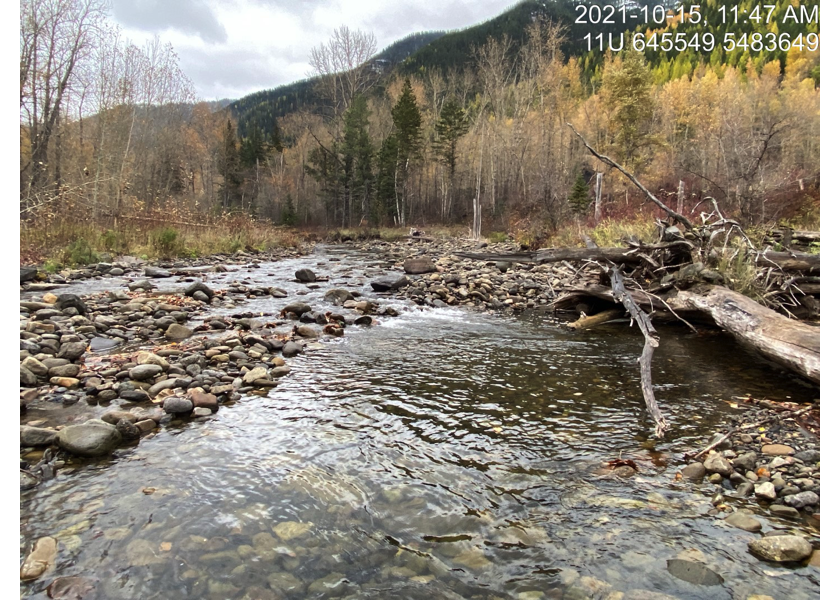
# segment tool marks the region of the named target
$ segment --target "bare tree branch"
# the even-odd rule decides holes
[[[694,229],[690,221],[682,215],[679,214],[669,208],[657,198],[646,188],[629,172],[610,158],[597,152],[575,128],[571,123],[566,123],[582,142],[590,153],[606,164],[617,169],[628,178],[655,204],[664,211],[675,221],[680,223],[685,226],[688,231]]]

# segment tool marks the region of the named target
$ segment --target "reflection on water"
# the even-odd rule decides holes
[[[638,332],[620,324],[589,332],[564,332],[547,318],[488,315],[454,309],[420,310],[401,305],[402,315],[371,328],[349,328],[345,337],[292,360],[292,373],[265,396],[248,396],[207,422],[172,425],[116,460],[88,464],[21,496],[21,531],[25,541],[52,534],[61,543],[56,575],[78,575],[96,580],[98,598],[604,598],[619,590],[628,598],[651,598],[654,591],[680,598],[746,598],[753,594],[809,599],[819,594],[819,570],[781,568],[759,562],[745,551],[750,535],[705,515],[712,505],[695,487],[672,481],[682,452],[727,425],[734,412],[725,401],[745,394],[810,401],[813,394],[771,371],[751,366],[717,336],[705,337],[664,329],[652,372],[660,407],[673,428],[665,440],[653,441],[639,390],[637,358],[642,344]],[[667,560],[699,559],[725,580],[720,586],[699,586],[670,575]],[[599,464],[620,455],[633,458],[641,467],[640,475],[625,481],[600,474]],[[251,279],[267,281],[313,263],[305,259],[264,266]],[[318,272],[362,273],[360,257],[321,265]],[[24,597],[40,598],[51,577],[22,587]],[[761,515],[766,529],[783,525]],[[324,288],[301,298],[317,300]]]

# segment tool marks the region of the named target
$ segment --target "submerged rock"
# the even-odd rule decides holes
[[[54,564],[57,552],[57,541],[51,537],[42,537],[36,541],[31,552],[26,558],[20,570],[20,579],[23,581],[30,581],[38,578]]]
[[[682,580],[696,585],[713,586],[722,584],[725,580],[719,574],[699,562],[675,558],[667,561],[667,570],[675,577]]]
[[[95,590],[95,584],[92,580],[80,577],[59,577],[50,583],[47,589],[48,597],[54,600],[80,600],[90,598],[90,593]]]
[[[681,472],[683,477],[686,479],[694,481],[702,481],[706,474],[706,470],[703,464],[704,463],[696,462],[690,464],[683,468]]]
[[[752,511],[738,511],[729,516],[725,520],[725,522],[737,528],[754,533],[760,531],[762,527],[760,522],[752,516]]]

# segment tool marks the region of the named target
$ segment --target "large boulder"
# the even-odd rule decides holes
[[[750,541],[748,545],[750,552],[763,560],[773,562],[797,562],[809,557],[813,551],[812,545],[805,539],[799,536],[793,535],[779,535],[777,536],[768,536],[763,538]]]
[[[292,313],[299,317],[299,316],[303,314],[311,311],[311,306],[305,303],[301,302],[294,302],[289,304],[283,308],[282,312],[287,314]]]
[[[214,297],[214,292],[206,284],[199,282],[195,282],[188,286],[184,292],[185,295],[191,297],[195,298],[195,293],[200,292],[208,299],[206,300],[200,296],[196,299],[207,302]]]
[[[142,364],[129,369],[129,375],[132,380],[142,381],[154,378],[163,371],[162,367],[156,364]]]
[[[84,355],[88,345],[84,342],[69,342],[61,345],[58,352],[57,357],[66,359],[72,362],[78,359],[83,355]]]
[[[33,267],[20,267],[20,283],[22,283],[34,280],[37,276],[38,272],[37,268]]]
[[[168,327],[165,333],[166,340],[175,341],[181,341],[188,338],[193,335],[193,330],[188,327],[175,323],[171,323]]]
[[[289,341],[283,346],[282,353],[284,357],[293,357],[298,355],[302,350],[302,346],[295,342]]]
[[[805,491],[785,497],[784,500],[787,505],[799,509],[808,506],[814,506],[820,504],[820,498],[814,491]]]
[[[61,365],[49,368],[48,373],[50,377],[59,377],[76,378],[80,371],[80,366],[76,364]]]
[[[295,276],[296,280],[305,283],[311,283],[316,281],[316,276],[314,272],[310,269],[305,268],[296,271]]]
[[[681,470],[683,478],[693,481],[702,481],[706,474],[706,470],[703,464],[704,463],[697,462],[689,464]]]
[[[202,388],[191,388],[187,391],[187,395],[192,402],[194,408],[206,408],[214,411],[218,409],[218,399],[214,394],[206,393]]]
[[[299,336],[305,338],[311,338],[316,339],[320,337],[320,333],[318,329],[308,326],[300,326],[295,329],[295,333]]]
[[[115,339],[103,337],[93,337],[89,343],[89,348],[91,352],[99,352],[112,349],[120,345],[119,341]]]
[[[153,267],[146,267],[144,270],[144,276],[152,278],[163,278],[170,277],[171,273],[167,270],[161,268]]]
[[[160,367],[164,370],[168,370],[170,366],[169,362],[164,358],[148,351],[139,351],[137,358],[137,363],[140,365],[156,365]]]
[[[407,277],[403,275],[391,275],[389,276],[385,276],[371,281],[371,286],[375,292],[384,292],[395,291],[410,284]]]
[[[168,414],[190,414],[194,408],[191,400],[188,398],[177,396],[172,396],[165,399],[163,405],[163,410]]]
[[[37,376],[46,376],[49,370],[43,363],[32,356],[28,356],[21,362],[21,366],[27,369],[32,373]]]
[[[155,286],[147,279],[145,280],[129,282],[128,287],[131,292],[132,291],[141,290],[148,291],[153,290]]]
[[[118,445],[121,441],[121,435],[115,426],[100,420],[90,420],[82,424],[65,426],[58,434],[58,442],[59,446],[70,453],[82,456],[99,456],[110,454]]]
[[[33,387],[37,385],[38,381],[36,375],[34,374],[28,369],[21,364],[20,367],[20,386],[29,387]]]
[[[726,477],[732,474],[733,470],[732,464],[720,454],[713,454],[708,457],[704,463],[704,466],[707,472],[720,474]]]
[[[265,367],[255,367],[246,373],[243,378],[244,382],[249,385],[253,384],[256,380],[268,377],[268,373]]]
[[[88,313],[87,306],[78,295],[69,293],[64,293],[59,295],[55,304],[60,311],[71,307],[76,309],[80,315],[87,315]]]
[[[421,274],[437,272],[437,267],[431,259],[427,257],[417,257],[415,258],[411,258],[405,259],[403,265],[404,269],[407,274]]]

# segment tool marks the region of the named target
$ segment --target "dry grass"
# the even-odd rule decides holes
[[[377,239],[389,242],[401,241],[410,235],[411,228],[381,227],[383,228],[344,228],[320,233],[319,238],[329,241],[360,241],[372,239]],[[469,235],[469,230],[462,226],[436,226],[422,229],[423,236],[439,239],[446,239],[461,238]]]
[[[658,239],[655,224],[648,216],[640,216],[634,219],[628,220],[603,219],[597,226],[592,227],[583,222],[573,221],[568,223],[549,239],[545,247],[584,247],[583,234],[588,236],[600,247],[614,247],[626,245],[626,241],[633,236],[643,242],[654,243]]]
[[[239,250],[250,249],[263,251],[281,247],[298,247],[301,239],[296,232],[240,215],[225,215],[216,217],[211,224],[206,217],[197,217],[193,220],[182,218],[175,223],[161,215],[153,215],[142,219],[110,219],[107,225],[57,218],[20,223],[20,263],[32,264],[43,263],[53,268],[95,262],[105,253],[115,256],[125,254],[149,258],[197,257],[220,253],[233,253]]]

